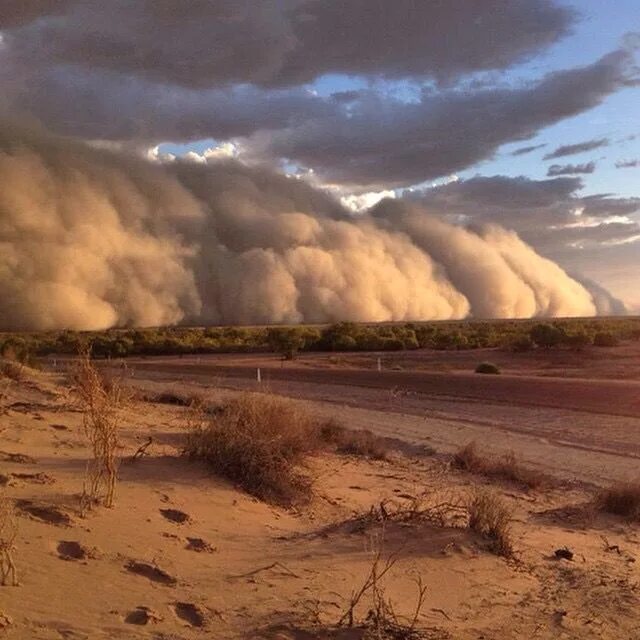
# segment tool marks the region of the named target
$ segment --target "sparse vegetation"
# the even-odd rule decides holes
[[[453,466],[459,469],[487,477],[515,483],[530,489],[539,488],[547,482],[547,478],[541,473],[523,466],[512,452],[496,458],[481,455],[475,442],[470,442],[454,454],[452,461]]]
[[[0,585],[10,585],[15,586],[18,584],[17,571],[13,557],[13,553],[18,530],[17,520],[15,514],[12,502],[5,496],[0,496]]]
[[[120,415],[128,397],[119,379],[108,380],[93,365],[88,350],[80,354],[73,377],[74,389],[83,413],[83,423],[84,431],[90,445],[92,458],[88,461],[81,499],[81,510],[83,514],[96,504],[101,503],[108,508],[112,507],[114,502],[118,463],[116,453],[118,445],[118,432],[120,424]]]
[[[613,485],[601,491],[596,499],[597,505],[602,511],[627,518],[631,520],[640,520],[640,482],[621,482]]]
[[[517,351],[525,351],[535,348],[584,348],[590,345],[598,333],[611,334],[617,340],[637,339],[640,334],[640,318],[621,317],[561,319],[542,323],[537,320],[451,321],[386,324],[362,324],[346,322],[321,326],[257,327],[172,327],[141,329],[115,329],[99,332],[0,333],[0,354],[10,359],[31,365],[34,356],[53,354],[76,354],[81,347],[91,345],[93,357],[116,358],[134,355],[185,354],[236,352],[262,352],[275,351],[286,357],[295,357],[298,351],[387,351],[423,348],[443,350],[455,350],[500,347]]]
[[[489,540],[491,544],[491,550],[498,555],[510,558],[513,554],[513,548],[511,530],[511,513],[505,503],[496,495],[486,490],[478,490],[471,498],[468,506],[469,518],[469,528]]]
[[[261,499],[288,506],[308,500],[311,492],[311,480],[298,469],[306,455],[317,448],[319,440],[316,426],[310,415],[294,402],[283,398],[266,394],[245,393],[224,405],[212,415],[203,420],[194,421],[190,426],[184,451],[187,456],[206,461],[217,474],[239,484],[243,489]]]
[[[488,362],[483,362],[478,364],[475,369],[475,373],[484,374],[491,374],[496,375],[501,373],[499,367],[492,363]]]

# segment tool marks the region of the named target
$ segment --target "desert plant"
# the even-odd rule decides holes
[[[468,505],[469,521],[468,528],[489,540],[491,544],[491,548],[496,554],[511,558],[513,551],[511,528],[511,516],[508,507],[497,495],[485,490],[479,490],[472,495]]]
[[[100,373],[94,365],[88,351],[82,351],[78,360],[73,374],[74,390],[83,413],[83,428],[91,449],[91,459],[87,462],[86,474],[81,497],[81,510],[83,514],[94,505],[100,503],[109,508],[113,507],[117,478],[118,462],[117,458],[118,436],[121,413],[128,400],[128,393],[118,378],[108,379]]]
[[[500,374],[500,370],[495,364],[488,362],[482,362],[476,366],[475,371],[476,373],[485,374]]]
[[[17,572],[13,557],[13,552],[15,549],[15,540],[17,536],[18,526],[12,502],[4,496],[0,496],[0,585],[17,585]]]
[[[597,505],[603,511],[634,520],[640,520],[640,482],[622,482],[613,485],[601,491],[596,498]]]
[[[300,405],[290,400],[267,394],[244,393],[220,407],[214,414],[192,422],[189,427],[184,452],[187,456],[207,462],[216,473],[238,484],[248,492],[262,499],[286,506],[309,499],[311,491],[311,481],[296,468],[303,462],[306,455],[317,448],[319,443],[316,424],[308,412]]]
[[[324,442],[335,447],[335,450],[339,453],[364,457],[379,460],[383,460],[387,459],[389,452],[389,447],[384,438],[377,436],[368,430],[356,430],[348,429],[335,420],[331,419],[321,424],[319,432],[320,438]]]

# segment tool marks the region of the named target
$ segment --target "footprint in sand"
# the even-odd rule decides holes
[[[39,505],[27,500],[18,500],[15,505],[19,510],[40,521],[58,526],[71,526],[72,520],[68,514],[54,506],[48,505]]]
[[[5,614],[0,611],[0,630],[6,629],[7,628],[12,625],[13,621],[9,616]]]
[[[148,579],[151,581],[156,582],[170,586],[174,586],[178,583],[175,578],[156,566],[147,563],[130,560],[125,566],[125,569],[130,572]]]
[[[186,513],[176,509],[166,508],[168,509],[160,509],[160,512],[163,517],[168,520],[175,523],[182,524],[190,521],[190,516]]]
[[[128,613],[124,619],[125,623],[137,625],[147,625],[147,624],[161,621],[162,617],[150,608],[146,606],[138,606],[136,609]]]
[[[35,464],[37,461],[33,458],[25,454],[4,451],[0,451],[0,458],[7,462],[22,464]]]
[[[197,552],[201,552],[212,553],[218,550],[214,547],[213,547],[207,542],[201,538],[191,537],[187,537],[187,542],[186,549]]]
[[[205,616],[202,610],[196,604],[185,602],[177,602],[172,606],[177,617],[185,622],[192,627],[204,627],[206,622]]]
[[[65,426],[67,425],[59,424],[50,424],[50,427],[58,431],[65,431],[69,430],[69,427]]]
[[[55,479],[43,473],[11,473],[11,477],[28,483],[45,485],[46,484],[55,484]]]

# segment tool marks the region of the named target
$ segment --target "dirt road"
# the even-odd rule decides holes
[[[309,368],[287,363],[284,367],[274,360],[254,358],[207,356],[191,356],[180,358],[131,359],[127,362],[137,371],[152,371],[172,375],[177,378],[186,376],[238,378],[256,381],[258,366],[263,381],[286,381],[381,389],[387,392],[394,390],[399,394],[416,393],[432,396],[472,399],[480,400],[486,403],[549,407],[619,416],[640,417],[640,382],[624,380],[601,380],[505,375],[483,375],[472,373],[452,373],[413,371],[374,371],[366,369],[340,368]]]
[[[431,447],[441,452],[451,452],[473,440],[494,454],[513,451],[533,465],[562,478],[603,485],[614,479],[630,479],[638,476],[640,469],[640,383],[634,382],[476,374],[397,371],[311,366],[279,362],[271,356],[232,356],[132,358],[126,362],[136,384],[157,390],[169,388],[179,392],[195,392],[206,395],[215,388],[242,389],[267,388],[275,393],[310,401],[318,414],[335,417],[355,428],[366,428],[411,444]],[[258,366],[261,371],[262,383],[256,381]]]

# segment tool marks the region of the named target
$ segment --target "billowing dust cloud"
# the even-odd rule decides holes
[[[147,326],[177,323],[276,323],[450,319],[468,317],[509,317],[594,315],[598,310],[590,292],[554,263],[540,256],[514,233],[495,226],[474,230],[456,226],[402,201],[383,201],[366,214],[353,218],[329,196],[299,180],[230,162],[204,165],[179,161],[164,165],[14,128],[0,126],[0,329],[98,329],[116,326]]]

